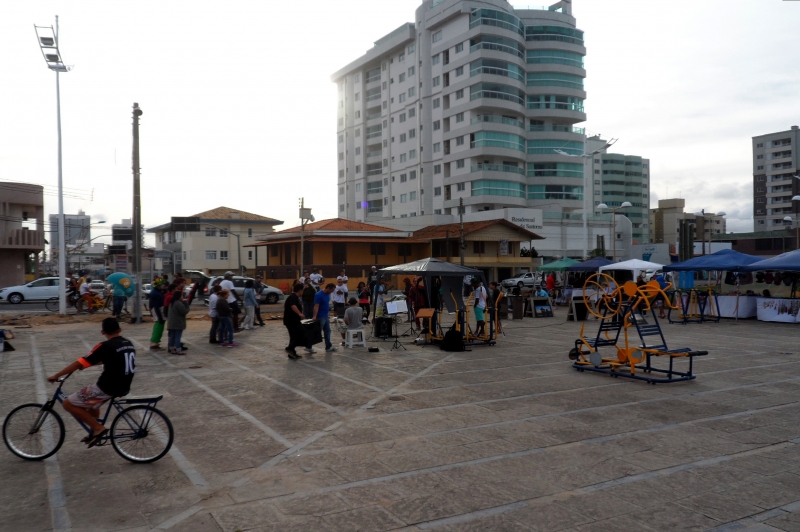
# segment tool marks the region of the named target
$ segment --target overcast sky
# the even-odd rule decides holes
[[[284,220],[286,228],[297,224],[297,199],[303,195],[318,220],[336,216],[336,88],[329,75],[373,47],[371,43],[413,17],[420,0],[354,0],[286,2],[246,1],[64,1],[0,2],[0,179],[47,185],[46,214],[56,213],[57,161],[55,75],[46,68],[35,38],[33,24],[50,25],[60,15],[62,56],[75,70],[61,76],[64,168],[67,214],[82,210],[110,224],[131,217],[131,107],[134,100],[142,107],[141,138],[143,221],[147,227],[223,205]],[[666,197],[685,197],[688,210],[727,211],[730,231],[752,230],[751,180],[751,136],[787,129],[800,123],[799,2],[775,0],[574,0],[574,14],[587,37],[587,130],[620,139],[614,151],[651,158],[651,205]]]

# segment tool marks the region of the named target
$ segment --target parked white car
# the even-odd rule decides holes
[[[59,277],[48,277],[39,279],[23,285],[0,288],[0,301],[6,301],[12,304],[18,304],[27,300],[45,300],[58,296],[59,282]]]
[[[527,273],[520,274],[512,278],[504,280],[501,283],[502,286],[506,288],[519,287],[519,288],[528,287],[534,287],[537,283],[538,277],[536,273],[532,272],[525,272]]]

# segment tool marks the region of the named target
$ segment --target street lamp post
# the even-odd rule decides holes
[[[616,249],[616,212],[622,209],[632,207],[632,203],[626,201],[622,203],[619,207],[610,207],[604,203],[599,204],[597,207],[598,210],[603,210],[607,209],[612,211],[612,237],[613,251],[612,258],[613,262],[617,262]]]
[[[300,242],[300,271],[298,277],[302,277],[304,272],[304,233],[305,227],[308,222],[314,222],[315,218],[311,213],[311,208],[304,208],[304,198],[300,198],[300,203],[299,216],[301,221]]]
[[[701,243],[702,251],[701,255],[706,255],[705,249],[706,233],[706,220],[711,220],[711,218],[706,218],[704,208],[702,210],[694,215],[697,217],[701,217],[703,221],[703,230],[702,239]],[[709,231],[709,255],[711,251],[711,231]],[[718,216],[725,216],[727,212],[721,211],[715,214]]]
[[[588,205],[589,199],[588,195],[589,185],[589,181],[584,170],[583,206],[583,237],[584,247],[583,254],[584,258],[588,258],[589,241],[588,228],[588,215],[589,209]],[[590,179],[594,179],[594,156],[601,153],[606,150],[618,141],[618,139],[610,139],[605,145],[598,149],[591,152],[578,155],[569,153],[559,149],[554,149],[554,152],[564,156],[584,159],[584,167],[587,157],[592,159],[590,170]]]
[[[799,216],[796,210],[793,218],[789,216],[784,217],[784,221],[790,222],[794,226],[795,230],[795,248],[800,250],[800,214]],[[792,197],[792,202],[800,202],[800,195],[796,195]],[[799,178],[800,180],[800,176],[794,176]]]
[[[55,29],[51,26],[34,26],[40,48],[48,68],[56,73],[57,105],[58,166],[58,217],[59,245],[58,273],[60,278],[65,278],[66,270],[66,246],[65,223],[63,200],[62,167],[62,146],[60,100],[60,80],[59,76],[61,72],[68,72],[72,68],[65,65],[61,56],[58,41],[58,15],[56,21]],[[59,297],[59,315],[66,315],[66,288],[65,283],[61,282],[58,289]]]

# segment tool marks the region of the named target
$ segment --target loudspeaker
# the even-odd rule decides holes
[[[373,332],[373,336],[378,337],[388,337],[392,336],[392,325],[393,321],[392,318],[375,318],[373,321],[374,328]]]

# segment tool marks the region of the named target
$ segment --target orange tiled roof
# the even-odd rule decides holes
[[[231,213],[238,213],[240,220],[262,222],[274,222],[274,224],[279,224],[283,223],[282,221],[267,217],[239,210],[222,206],[193,215],[195,217],[208,220],[231,220]]]
[[[337,218],[322,220],[306,224],[305,229],[308,232],[317,230],[332,231],[359,231],[372,232],[376,231],[381,232],[398,232],[398,230],[386,227],[349,220]],[[276,232],[275,234],[297,232],[301,228],[295,227]]]

